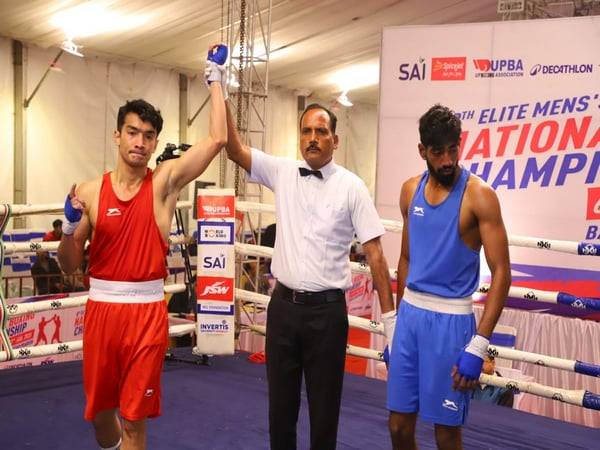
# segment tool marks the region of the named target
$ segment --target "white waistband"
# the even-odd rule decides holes
[[[472,296],[461,298],[453,298],[451,299],[425,293],[413,291],[405,287],[403,300],[412,305],[417,307],[431,311],[443,313],[461,315],[473,313],[473,301]]]
[[[90,277],[90,283],[89,298],[94,301],[103,302],[126,303],[149,303],[164,300],[164,283],[163,279],[140,282],[130,282],[102,280]]]

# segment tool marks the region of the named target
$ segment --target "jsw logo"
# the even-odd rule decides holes
[[[201,297],[202,296],[209,294],[223,295],[228,293],[229,289],[229,287],[225,286],[223,286],[224,282],[216,282],[211,285],[205,287],[204,291],[201,293]]]

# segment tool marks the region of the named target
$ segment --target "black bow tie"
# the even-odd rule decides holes
[[[302,167],[299,167],[299,172],[302,177],[310,175],[313,175],[320,179],[323,179],[323,175],[321,171],[319,170],[313,170]]]

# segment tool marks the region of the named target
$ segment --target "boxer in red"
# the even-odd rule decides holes
[[[168,237],[178,195],[182,188],[201,174],[227,141],[225,109],[221,80],[224,76],[226,46],[214,46],[209,51],[205,77],[211,96],[209,136],[186,151],[180,158],[164,161],[153,171],[146,167],[156,148],[163,121],[159,111],[144,100],[129,101],[119,109],[114,139],[118,149],[116,169],[96,179],[73,186],[65,202],[65,221],[58,256],[64,272],[71,273],[81,264],[86,240],[90,239],[90,288],[85,317],[83,343],[83,377],[86,402],[84,417],[93,423],[97,442],[102,449],[123,450],[142,449],[146,448],[146,419],[160,415],[160,379],[168,336],[168,319],[164,293],[163,281],[167,274],[165,264]]]

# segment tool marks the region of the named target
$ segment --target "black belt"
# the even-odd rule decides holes
[[[297,304],[315,305],[322,304],[340,302],[345,301],[345,293],[340,289],[333,289],[315,292],[310,291],[296,290],[291,289],[279,282],[277,282],[275,289],[280,295],[284,299],[292,303]]]

